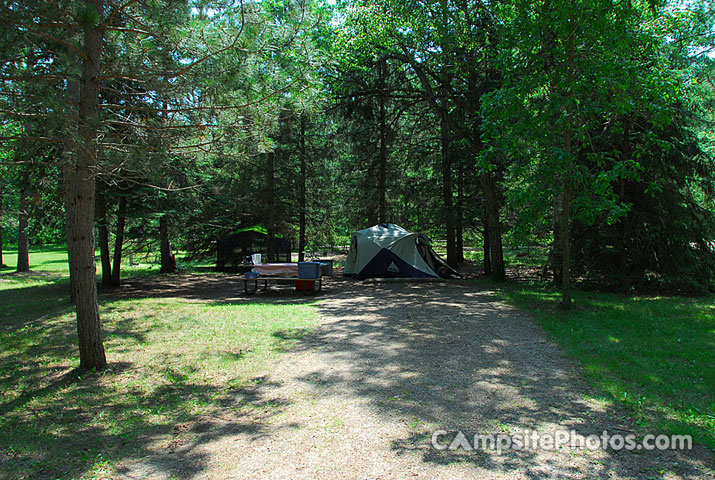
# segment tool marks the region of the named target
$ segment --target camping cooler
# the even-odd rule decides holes
[[[332,259],[320,259],[316,261],[321,264],[320,265],[321,276],[332,276],[333,274],[333,266],[334,260]]]
[[[302,279],[316,279],[320,277],[320,262],[298,262],[298,277]]]
[[[319,262],[298,262],[298,277],[306,280],[296,280],[295,285],[295,290],[306,291],[314,291],[314,280],[319,278],[321,273],[320,268],[321,266]]]

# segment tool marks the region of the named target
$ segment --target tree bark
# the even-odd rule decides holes
[[[566,179],[564,179],[563,191],[561,236],[562,260],[563,269],[562,272],[562,299],[561,306],[567,309],[572,303],[570,288],[570,257],[571,253],[570,244],[570,211],[571,207],[570,202],[572,196],[570,182]]]
[[[21,183],[20,201],[19,205],[18,222],[18,240],[17,261],[16,272],[22,272],[29,271],[29,241],[28,237],[29,215],[29,202],[28,198],[29,192],[29,172],[25,171]]]
[[[386,105],[386,83],[385,79],[386,61],[382,60],[378,63],[379,85],[379,120],[380,126],[379,149],[379,163],[378,186],[378,214],[380,223],[384,223],[387,221],[386,214],[386,179],[387,157],[387,142]]]
[[[447,119],[448,112],[446,103],[447,97],[447,79],[445,79],[443,102],[441,114],[441,128],[442,178],[443,214],[446,233],[446,242],[447,264],[454,268],[457,266],[454,217],[453,206],[452,171],[450,145],[450,131]]]
[[[69,184],[74,171],[74,166],[77,162],[78,154],[78,145],[74,142],[69,142],[64,144],[63,149],[63,156],[65,160],[62,171],[62,183],[64,187],[62,191],[65,215],[65,226],[68,257],[68,268],[70,272],[70,300],[72,304],[76,305],[77,301],[76,292],[77,275],[72,275],[72,265],[77,263],[73,257],[74,253],[70,246],[70,242],[69,235],[71,222],[75,215],[73,210],[74,204],[70,200]],[[67,83],[67,87],[65,99],[65,109],[74,115],[79,116],[78,108],[80,101],[81,84],[78,78],[69,77]],[[73,67],[72,63],[77,62],[78,59],[74,57],[69,57],[69,62],[68,69],[77,71],[79,69]],[[78,124],[73,125],[68,125],[68,134],[73,135],[72,130],[78,128]]]
[[[113,265],[111,269],[111,285],[115,287],[120,286],[121,280],[121,265],[123,245],[125,225],[126,223],[126,213],[127,199],[125,195],[120,195],[117,217],[117,222],[113,261]]]
[[[489,240],[490,237],[488,220],[485,213],[484,223],[483,238],[483,253],[484,257],[483,262],[483,266],[485,275],[492,275],[491,258],[491,254]]]
[[[106,365],[97,300],[94,249],[94,224],[93,220],[94,208],[94,174],[92,169],[87,166],[75,165],[68,179],[68,203],[70,203],[68,229],[67,236],[69,257],[70,275],[75,278],[72,284],[76,306],[80,359],[80,369],[101,369]]]
[[[276,221],[275,200],[275,152],[269,152],[267,155],[267,197],[268,219],[267,231],[268,233],[268,249],[267,253],[268,257],[268,262],[274,262],[276,253],[275,244],[275,225]]]
[[[102,271],[102,278],[101,282],[103,286],[108,287],[112,285],[112,273],[109,243],[109,232],[107,215],[106,210],[106,197],[104,188],[100,187],[97,191],[96,206],[96,211],[98,231],[99,238],[98,239]]]
[[[550,256],[549,260],[553,276],[553,283],[557,286],[562,284],[563,274],[563,269],[562,230],[562,216],[563,192],[559,192],[554,195],[553,210],[553,241],[551,247]]]
[[[460,162],[458,170],[457,191],[456,226],[455,225],[456,247],[456,259],[459,263],[464,262],[464,207],[463,203],[464,174],[463,162]]]
[[[299,180],[300,184],[300,202],[299,225],[298,261],[301,262],[305,260],[306,232],[306,149],[305,145],[306,129],[306,121],[305,114],[302,114],[300,122],[300,176]]]
[[[160,244],[161,264],[160,273],[174,273],[176,269],[175,261],[173,256],[169,238],[168,223],[169,218],[167,214],[165,214],[160,217]]]
[[[498,282],[502,282],[506,280],[505,266],[503,260],[503,250],[502,243],[498,200],[493,178],[487,174],[480,175],[480,185],[484,194],[485,206],[485,218],[489,228],[488,229],[492,279]]]
[[[68,265],[70,273],[70,299],[71,303],[76,305],[77,298],[76,295],[77,288],[76,287],[77,276],[72,274],[72,265],[76,263],[73,257],[74,253],[69,247],[70,241],[69,237],[70,225],[71,220],[75,215],[73,211],[74,205],[70,200],[69,189],[70,179],[72,175],[70,174],[72,167],[68,163],[63,170],[63,182],[65,186],[63,195],[65,214],[65,229],[67,233],[68,259]],[[66,153],[68,153],[70,158],[75,155],[74,146],[66,146]]]
[[[75,292],[80,360],[80,369],[102,369],[107,365],[103,342],[97,299],[94,233],[95,167],[98,163],[97,152],[97,131],[94,123],[99,99],[99,88],[98,79],[102,54],[103,32],[97,24],[85,30],[83,51],[84,55],[80,89],[78,130],[79,142],[75,151],[76,156],[74,164],[68,169],[67,184],[67,202],[69,206],[67,239],[70,264],[70,275],[74,278],[73,287]],[[103,0],[86,1],[88,7],[93,8],[99,16],[101,25],[104,7]]]
[[[0,267],[4,267],[3,256],[3,237],[2,235],[3,231],[2,227],[3,223],[4,203],[3,179],[0,175]]]
[[[570,308],[572,301],[570,287],[570,264],[571,260],[570,229],[571,204],[572,190],[570,178],[570,173],[572,164],[573,138],[572,120],[573,112],[573,107],[571,101],[568,101],[566,108],[566,116],[564,138],[564,148],[566,163],[564,167],[563,176],[562,215],[561,223],[562,267],[562,300],[561,304],[562,308]],[[574,79],[574,70],[575,54],[574,50],[573,35],[570,34],[568,42],[568,68],[567,77],[569,86],[573,85]]]

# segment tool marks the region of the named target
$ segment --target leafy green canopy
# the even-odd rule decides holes
[[[559,205],[561,191],[553,185],[568,184],[573,188],[573,246],[579,273],[591,279],[618,279],[625,285],[642,285],[653,279],[680,284],[688,276],[692,285],[715,286],[712,254],[704,245],[715,237],[712,212],[703,201],[713,187],[713,161],[688,131],[689,115],[680,99],[687,95],[683,82],[667,57],[668,41],[653,33],[651,13],[626,2],[511,2],[502,3],[501,14],[508,26],[501,37],[500,62],[507,73],[501,89],[489,94],[483,106],[488,154],[508,158],[509,207],[514,210],[516,237],[525,237],[532,231],[548,231],[555,205]],[[564,141],[571,134],[574,143]]]

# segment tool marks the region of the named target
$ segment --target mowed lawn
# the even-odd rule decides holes
[[[170,438],[183,423],[202,416],[224,415],[233,408],[255,410],[260,416],[277,412],[282,406],[250,395],[251,388],[264,380],[256,375],[270,361],[305,335],[317,324],[316,308],[303,297],[295,297],[301,303],[276,305],[258,304],[235,305],[206,302],[190,303],[178,298],[144,299],[116,299],[100,296],[106,351],[111,367],[102,373],[77,374],[78,359],[74,311],[68,299],[68,278],[60,266],[61,253],[55,249],[46,253],[32,252],[31,264],[36,273],[16,275],[4,269],[0,276],[0,451],[0,478],[91,478],[112,476],[119,462],[141,457],[156,446],[156,438]]]
[[[68,272],[67,255],[67,251],[65,246],[48,246],[41,248],[31,248],[29,257],[31,270],[36,270],[44,272]],[[3,262],[6,266],[0,272],[5,273],[14,271],[17,263],[17,252],[4,250],[3,253]]]
[[[568,354],[577,360],[594,386],[596,395],[629,410],[647,433],[691,434],[695,442],[715,450],[715,297],[690,298],[661,296],[630,296],[590,292],[574,292],[575,308],[570,311],[559,310],[560,293],[541,284],[512,284],[498,289],[501,297],[531,314]]]

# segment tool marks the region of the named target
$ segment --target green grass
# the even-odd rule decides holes
[[[540,268],[546,263],[548,256],[548,248],[539,246],[531,247],[508,247],[504,246],[504,259],[505,267],[514,269],[519,273],[519,269],[532,268]],[[475,261],[478,265],[482,265],[484,256],[483,250],[478,249],[471,251],[465,251],[465,258]]]
[[[47,272],[68,272],[67,255],[67,251],[65,246],[47,246],[43,247],[34,247],[30,249],[29,257],[31,270]],[[0,272],[5,273],[14,271],[17,263],[17,255],[16,251],[11,251],[3,250],[3,261],[6,267],[0,269]]]
[[[654,433],[691,434],[696,442],[715,450],[715,302],[715,298],[647,297],[631,297],[607,293],[574,292],[575,308],[567,312],[557,308],[561,294],[537,284],[513,284],[497,288],[501,297],[532,314],[553,338],[582,365],[588,378],[596,387],[597,394],[608,401],[626,408],[635,416],[640,426]]]
[[[0,472],[0,478],[91,478],[115,476],[118,464],[144,456],[178,437],[186,424],[187,434],[197,435],[190,426],[200,418],[212,425],[212,418],[234,415],[229,423],[260,431],[263,419],[284,409],[279,399],[262,398],[253,387],[271,379],[258,376],[268,362],[290,348],[317,324],[317,309],[300,297],[298,304],[244,304],[238,305],[189,302],[174,298],[132,300],[100,297],[106,352],[111,366],[107,371],[77,375],[78,359],[74,310],[68,299],[68,281],[61,270],[19,275],[4,273],[0,275]],[[33,270],[52,262],[60,252],[34,252]],[[210,428],[211,434],[220,435],[220,422]]]
[[[66,245],[51,245],[40,247],[31,247],[29,253],[30,271],[41,272],[48,274],[68,275],[69,271]],[[153,255],[134,255],[134,265],[129,265],[129,255],[125,254],[122,259],[122,277],[128,277],[139,276],[156,273],[160,269],[159,260]],[[0,267],[0,275],[14,272],[17,264],[17,255],[16,251],[3,250],[3,257],[4,267]],[[199,268],[205,268],[213,265],[200,262],[190,262],[181,257],[181,253],[177,253],[178,269],[185,271],[194,271]],[[97,268],[101,272],[99,262],[99,250],[96,250]]]

